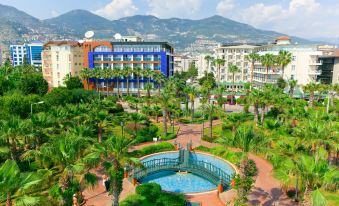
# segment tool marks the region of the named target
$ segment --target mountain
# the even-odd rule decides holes
[[[167,41],[174,45],[177,50],[183,50],[189,47],[195,42],[202,39],[211,44],[224,43],[234,43],[238,42],[245,43],[265,43],[274,41],[275,37],[286,35],[276,32],[257,29],[247,24],[241,23],[219,16],[214,16],[199,20],[181,19],[177,18],[161,19],[154,16],[144,15],[138,15],[111,21],[85,10],[74,10],[66,13],[54,18],[44,20],[40,20],[12,7],[0,5],[0,42],[7,44],[12,43],[36,40],[44,41],[65,39],[66,40],[73,40],[82,39],[85,32],[92,29],[95,33],[95,38],[108,40],[112,38],[115,33],[120,33],[123,35],[139,35],[143,37],[147,40],[162,41]],[[292,39],[299,43],[309,43],[310,41],[301,38],[293,37]]]

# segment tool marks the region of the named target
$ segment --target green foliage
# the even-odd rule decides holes
[[[77,103],[84,102],[88,102],[95,98],[97,94],[91,91],[89,91],[82,89],[77,89],[69,90],[66,88],[59,87],[54,89],[44,97],[46,104],[50,106],[54,106],[65,105],[69,103],[75,104]]]
[[[151,145],[143,148],[139,150],[134,151],[130,153],[130,156],[136,157],[140,157],[154,153],[156,153],[164,151],[168,151],[175,150],[175,148],[171,143],[165,142],[161,142],[154,145]]]
[[[121,203],[120,201],[120,206],[148,206],[148,205],[150,206],[150,204],[146,203],[146,198],[138,194],[133,194],[126,197]]]
[[[161,186],[159,184],[153,183],[145,183],[147,184],[142,184],[136,187],[136,194],[138,194],[145,197],[147,201],[155,203],[158,197],[159,199],[159,197],[161,193]]]
[[[37,94],[42,96],[43,95],[47,93],[48,89],[48,84],[41,74],[36,74],[32,73],[34,74],[29,74],[22,76],[19,82],[18,83],[17,88],[21,91],[26,95],[31,94]]]
[[[135,137],[136,143],[139,143],[153,141],[153,138],[156,137],[157,137],[158,130],[159,130],[157,126],[152,124],[149,127],[145,127],[138,130],[136,138]]]
[[[13,92],[15,93],[5,95],[5,96],[0,97],[0,110],[5,113],[12,115],[17,115],[24,118],[28,116],[30,112],[30,108],[32,103],[35,103],[41,101],[40,97],[36,95],[22,95],[24,94],[17,92]],[[43,105],[35,105],[35,109],[40,110],[38,107],[40,107]]]
[[[245,176],[252,177],[256,176],[258,172],[257,169],[255,162],[252,160],[248,160],[246,165],[245,166]]]
[[[83,88],[83,84],[80,78],[76,76],[73,76],[67,75],[64,82],[68,90],[69,88],[69,90]]]
[[[186,199],[184,195],[183,194],[167,193],[163,192],[157,199],[155,205],[156,206],[186,206]]]

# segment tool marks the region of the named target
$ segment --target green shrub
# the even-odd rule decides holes
[[[131,152],[129,154],[134,157],[141,157],[147,155],[164,151],[168,151],[175,150],[175,148],[171,143],[165,142],[160,142],[160,143],[142,148],[142,149]]]
[[[258,172],[257,169],[255,162],[252,160],[248,160],[246,165],[245,166],[245,175],[251,177],[252,177],[256,176]]]
[[[161,186],[159,184],[155,183],[145,183],[147,184],[142,184],[136,187],[136,193],[146,198],[147,201],[152,202],[154,203],[160,195],[161,193]]]
[[[185,196],[182,194],[169,193],[165,193],[163,192],[158,198],[155,205],[158,206],[186,206],[187,203],[186,200]]]
[[[145,204],[145,200],[146,198],[138,194],[133,194],[126,197],[121,203],[120,201],[120,206],[139,206],[143,205],[147,206]]]
[[[148,127],[142,128],[137,132],[136,143],[140,143],[153,141],[153,138],[156,137],[157,137],[158,129],[159,128],[155,125],[152,124]]]
[[[173,139],[177,137],[177,134],[175,133],[167,133],[166,137],[162,137],[162,140],[169,140]]]

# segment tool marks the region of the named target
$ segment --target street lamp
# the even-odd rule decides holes
[[[45,101],[41,101],[36,103],[31,103],[31,117],[33,114],[33,105],[43,104],[44,102]]]

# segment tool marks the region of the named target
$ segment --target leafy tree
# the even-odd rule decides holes
[[[256,53],[252,52],[254,53],[250,53],[249,55],[245,56],[246,59],[251,62],[251,73],[250,82],[252,85],[253,81],[254,73],[255,62],[259,61],[260,59],[260,55]]]
[[[198,69],[196,67],[194,62],[190,64],[187,72],[188,77],[191,81],[193,84],[193,82],[196,78],[198,75]]]
[[[297,80],[294,80],[292,79],[288,81],[289,89],[289,93],[291,98],[293,98],[294,92],[294,90],[297,85]]]
[[[48,85],[47,81],[43,78],[41,74],[37,74],[35,73],[33,74],[29,74],[23,75],[18,83],[18,89],[22,91],[24,95],[25,94],[34,94],[43,95],[47,93],[48,89]]]
[[[320,85],[314,82],[311,82],[303,87],[306,92],[309,92],[310,96],[309,97],[309,105],[312,109],[313,106],[313,104],[315,97],[315,92],[319,90],[320,89]]]
[[[276,56],[272,54],[268,53],[266,54],[265,55],[260,57],[260,60],[263,66],[266,67],[266,73],[265,82],[268,83],[268,77],[269,69],[275,64],[276,60]]]
[[[279,53],[277,57],[277,63],[281,66],[282,72],[282,73],[281,77],[284,78],[284,71],[286,66],[291,63],[292,59],[292,53],[289,52],[284,50],[280,50],[282,51],[279,51]]]
[[[218,58],[213,61],[213,65],[216,65],[217,67],[217,78],[216,78],[218,82],[220,82],[221,74],[221,66],[224,66],[225,62],[225,60],[223,59]]]
[[[67,89],[71,90],[74,89],[83,88],[83,85],[80,78],[76,76],[73,76],[67,75],[65,78],[64,84],[65,82]]]
[[[39,205],[44,201],[39,197],[34,195],[33,191],[36,191],[42,180],[37,174],[28,172],[26,173],[21,172],[16,162],[12,160],[7,160],[0,166],[0,200],[5,197],[6,201],[6,206],[12,206],[14,201],[16,205]]]

